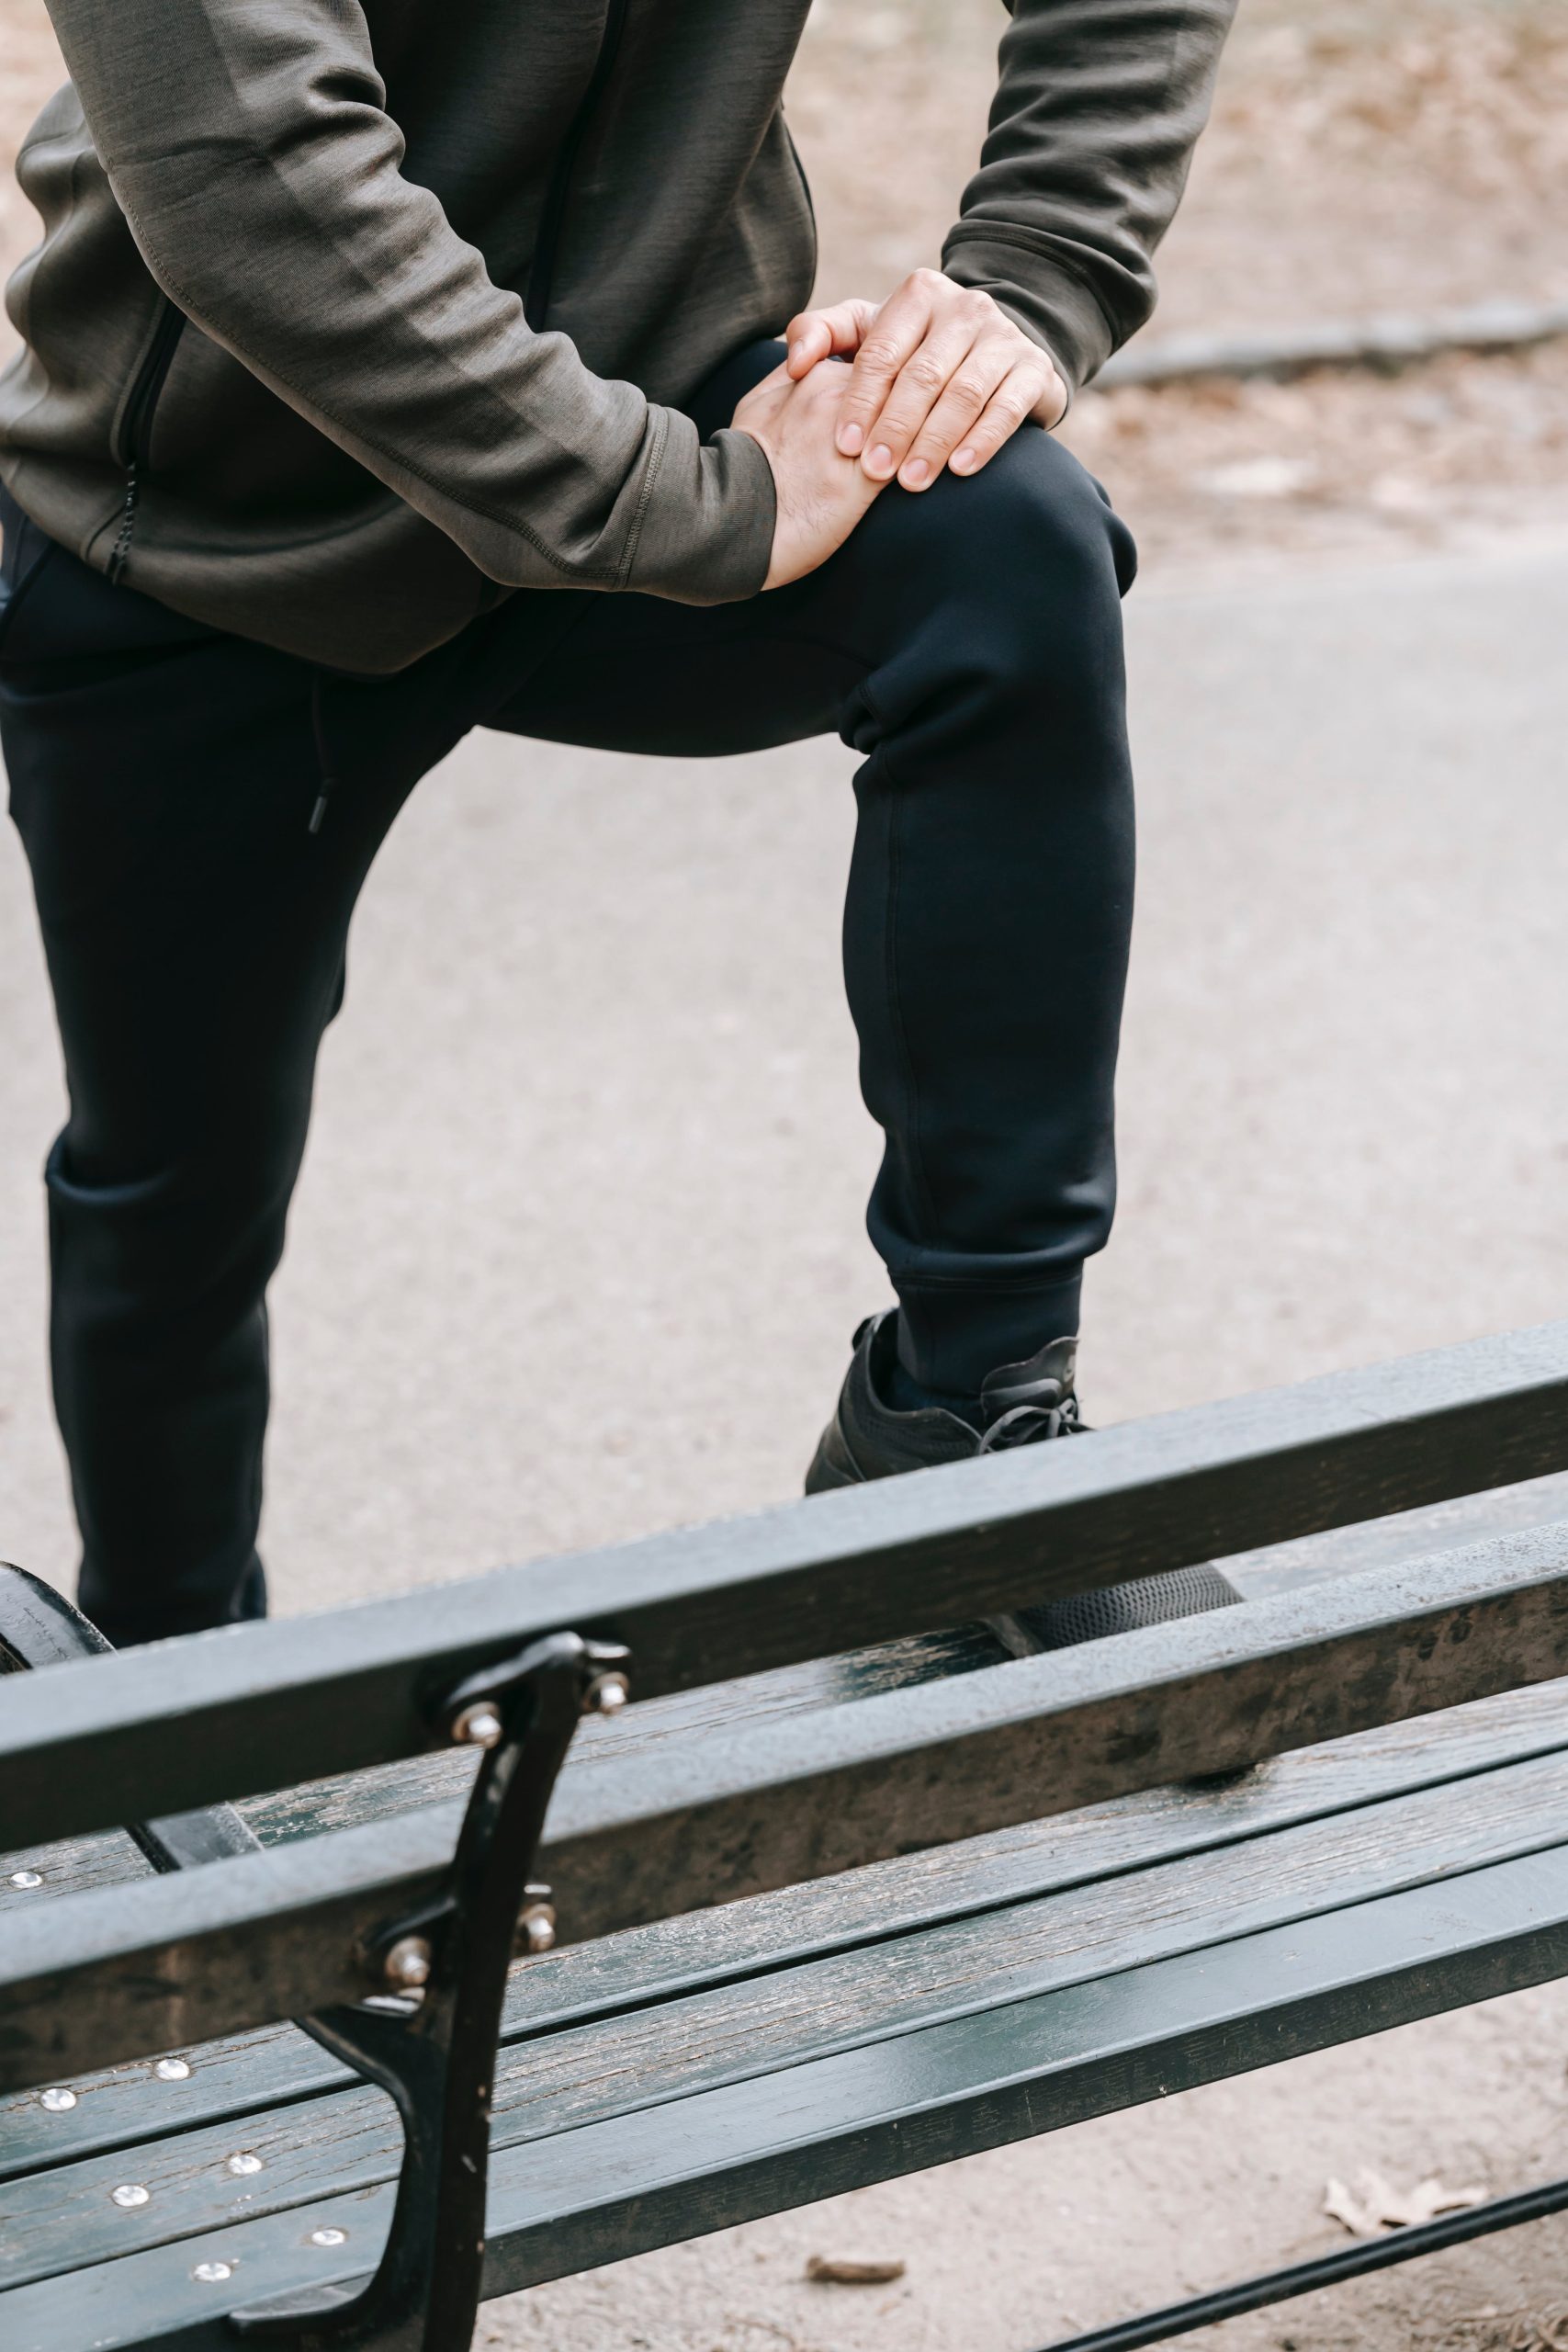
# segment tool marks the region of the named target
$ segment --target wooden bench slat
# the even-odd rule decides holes
[[[802,1887],[556,1951],[513,1974],[502,2030],[502,2044],[807,1959],[1216,1849],[1303,1823],[1558,1752],[1568,1746],[1568,1682],[1483,1700],[1417,1724],[1393,1725],[1289,1755],[1221,1790],[1168,1787]],[[79,2103],[63,2115],[41,2109],[34,2092],[0,2100],[0,2179],[346,2086],[353,2076],[294,2029],[282,2026],[186,2051],[193,2072],[177,2085],[160,2081],[147,2063],[71,2081]]]
[[[1001,1663],[1007,1655],[987,1628],[977,1624],[792,1666],[730,1683],[710,1685],[634,1704],[613,1722],[591,1716],[580,1726],[566,1768],[575,1779],[598,1769],[626,1770],[633,1758],[739,1720],[752,1724],[842,1703]],[[344,1828],[435,1803],[466,1798],[478,1758],[473,1750],[445,1750],[245,1799],[238,1810],[263,1846]],[[7,1874],[18,1867],[37,1870],[55,1894],[148,1876],[152,1865],[125,1832],[115,1830],[17,1849],[0,1857],[0,1913],[36,1906],[37,1894],[14,1889]]]
[[[723,1988],[513,2043],[496,2073],[492,2146],[498,2150],[816,2062],[832,2053],[1243,1936],[1549,1846],[1568,1802],[1568,1755],[1561,1754],[1171,1862],[803,1964],[788,1965]],[[0,2283],[24,2280],[220,2222],[394,2177],[402,2144],[387,2099],[358,2086],[232,2125],[186,2132],[137,2151],[135,2177],[152,2192],[151,2204],[129,2215],[109,2202],[127,2161],[118,2153],[17,2180],[5,2192]],[[241,2184],[225,2173],[225,2159],[243,2146],[263,2167]]]
[[[1101,1431],[1060,1448],[1027,1448],[567,1560],[534,1564],[442,1588],[438,1610],[420,1592],[321,1616],[234,1628],[19,1678],[0,1724],[0,1813],[13,1846],[111,1826],[117,1791],[134,1786],[143,1814],[164,1815],[264,1791],[287,1757],[292,1777],[320,1777],[419,1753],[428,1743],[424,1709],[435,1689],[562,1623],[630,1643],[643,1697],[985,1615],[1014,1605],[1568,1468],[1568,1325],[1559,1324]],[[171,1713],[186,1723],[181,1741],[165,1736]]]
[[[1568,1655],[1568,1530],[1547,1527],[1028,1661],[671,1746],[631,1770],[562,1779],[539,1858],[569,1942],[1024,1822],[1201,1770],[1212,1770],[1557,1675]],[[0,1921],[0,1985],[7,1992],[0,2087],[13,2088],[291,2016],[361,1993],[355,1947],[391,1914],[424,1900],[457,1833],[457,1808],[440,1806],[152,1882],[77,1894]]]
[[[1475,2000],[1520,1989],[1568,1971],[1568,1848],[1559,1846],[1451,1878],[939,2024],[498,2152],[492,2168],[484,2291],[499,2294],[1217,2079]],[[391,2206],[385,2186],[212,2232],[0,2294],[0,2336],[10,2352],[107,2352],[155,2343],[166,2352],[220,2352],[222,2326],[189,2274],[203,2257],[236,2261],[250,2294],[359,2275],[375,2261]],[[324,2222],[344,2228],[347,2243],[329,2252],[310,2246],[309,2231]]]

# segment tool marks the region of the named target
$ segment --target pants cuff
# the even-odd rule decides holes
[[[923,1386],[967,1396],[977,1395],[987,1375],[1001,1366],[1026,1361],[1056,1337],[1076,1336],[1079,1327],[1081,1271],[1049,1285],[1022,1288],[990,1289],[953,1286],[899,1289],[897,1355],[905,1370]]]

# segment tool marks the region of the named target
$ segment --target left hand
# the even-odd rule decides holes
[[[1049,356],[1004,314],[988,294],[962,287],[937,270],[918,269],[880,306],[860,299],[799,313],[788,326],[788,374],[798,381],[823,359],[854,353],[853,368],[843,395],[836,446],[845,457],[858,457],[865,475],[880,484],[896,477],[910,492],[927,489],[945,467],[961,476],[976,473],[1026,420],[1052,426],[1065,414],[1067,392]]]

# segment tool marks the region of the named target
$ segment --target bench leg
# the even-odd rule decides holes
[[[481,2292],[491,2089],[507,1974],[521,1929],[525,1948],[547,1949],[554,1932],[547,1889],[528,1884],[551,1791],[580,1717],[625,1651],[561,1633],[536,1643],[508,1664],[471,1678],[447,1697],[438,1713],[447,1736],[477,1740],[485,1749],[444,1893],[417,1915],[388,1925],[368,1958],[391,1990],[300,2021],[321,2043],[393,2098],[405,2128],[405,2154],[389,2240],[378,2269],[367,2285],[290,2297],[230,2315],[238,2334],[306,2352],[450,2352],[469,2344]]]

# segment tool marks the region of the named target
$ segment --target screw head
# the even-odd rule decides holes
[[[419,1991],[427,1984],[432,1972],[433,1955],[430,1942],[423,1937],[411,1935],[399,1938],[388,1951],[383,1965],[384,1979],[390,1987],[402,1992]]]
[[[333,2226],[322,2226],[310,2233],[309,2243],[320,2247],[333,2247],[341,2245],[346,2242],[347,2233],[343,2229]]]
[[[39,2104],[47,2111],[53,2113],[63,2113],[72,2110],[77,2103],[77,2095],[69,2089],[62,2087],[49,2087],[39,2093]]]
[[[588,1686],[582,1701],[583,1712],[610,1715],[616,1713],[627,1704],[629,1700],[629,1682],[626,1674],[619,1671],[611,1671],[597,1676]]]
[[[191,2073],[190,2064],[182,2058],[176,2057],[165,2057],[157,2061],[153,2070],[157,2078],[166,2081],[181,2081],[188,2078]]]
[[[112,2202],[118,2207],[128,2210],[142,2207],[151,2202],[151,2192],[144,2186],[138,2184],[122,2184],[113,2188],[110,2194]]]
[[[450,1733],[455,1743],[471,1745],[487,1749],[499,1746],[503,1736],[504,1726],[496,1707],[489,1701],[478,1701],[461,1710],[453,1722]]]
[[[227,2169],[231,2175],[241,2177],[253,2176],[261,2172],[264,2168],[262,2158],[250,2152],[239,2152],[227,2158]]]
[[[557,1940],[556,1914],[552,1905],[542,1901],[528,1905],[519,1916],[514,1941],[517,1951],[530,1955],[543,1954],[553,1949]]]
[[[210,2260],[198,2263],[193,2269],[191,2275],[193,2280],[202,2283],[220,2283],[232,2277],[232,2265],[221,2260]]]
[[[8,1883],[15,1888],[27,1890],[35,1889],[43,1883],[40,1872],[30,1869],[22,1869],[10,1873]]]

